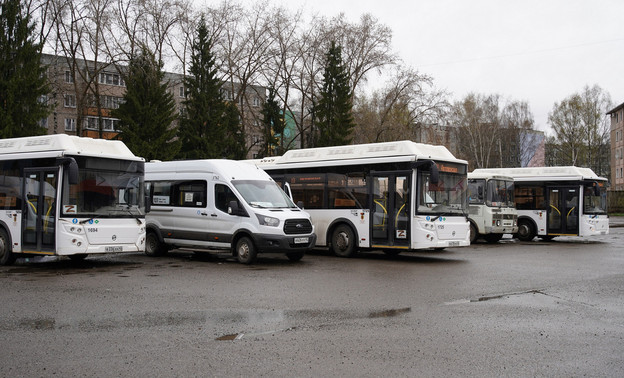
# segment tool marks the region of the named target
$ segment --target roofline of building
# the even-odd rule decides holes
[[[608,115],[616,112],[623,108],[624,108],[624,103],[623,103],[619,105],[618,106],[611,110],[606,113]]]

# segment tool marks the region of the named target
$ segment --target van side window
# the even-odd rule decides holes
[[[154,181],[149,183],[152,205],[159,206],[194,207],[206,207],[207,185],[205,181],[182,181],[178,182],[164,181]]]
[[[230,200],[231,201],[237,201],[238,203],[238,199],[236,196],[228,186],[221,184],[215,184],[215,207],[220,210],[227,213]]]
[[[186,182],[180,182],[175,185],[174,192],[176,192],[177,206],[184,207],[206,207],[206,199],[207,187],[205,181],[188,181]]]

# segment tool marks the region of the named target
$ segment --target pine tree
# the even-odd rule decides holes
[[[318,133],[316,142],[316,146],[324,146],[343,145],[351,143],[352,139],[352,134],[355,124],[352,114],[352,99],[348,76],[345,68],[342,63],[341,50],[340,46],[336,46],[333,40],[331,46],[326,56],[326,62],[324,74],[324,82],[323,87],[320,93],[320,98],[315,106],[314,113],[314,123]]]
[[[47,117],[50,111],[50,107],[41,101],[41,97],[49,93],[48,83],[45,74],[46,69],[41,64],[41,52],[42,44],[33,41],[34,24],[30,22],[30,15],[25,14],[20,0],[3,0],[0,7],[0,138],[20,137],[45,134],[47,130],[39,125],[39,121]]]
[[[117,137],[122,140],[134,154],[149,159],[169,160],[173,159],[179,151],[180,143],[175,140],[176,130],[172,125],[177,116],[175,102],[172,94],[167,91],[167,84],[163,82],[162,64],[156,62],[154,55],[145,48],[137,56],[131,59],[125,79],[127,89],[124,98],[124,102],[112,112],[113,117],[120,118],[119,127],[120,133]]]
[[[221,82],[217,77],[217,68],[214,57],[211,51],[213,43],[209,36],[204,17],[202,17],[192,45],[192,53],[189,74],[184,80],[187,99],[184,103],[186,111],[180,121],[179,137],[182,143],[181,153],[177,157],[185,159],[220,158],[245,158],[245,153],[244,135],[241,126],[236,106],[223,100],[220,92]]]
[[[283,134],[285,127],[285,123],[281,114],[281,110],[279,104],[275,98],[275,89],[270,86],[267,99],[262,108],[263,122],[262,120],[264,141],[261,149],[262,157],[276,155],[280,155],[282,152],[279,143],[281,139],[283,140]],[[278,135],[282,137],[280,138],[277,137]]]

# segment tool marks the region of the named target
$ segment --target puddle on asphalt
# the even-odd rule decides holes
[[[368,317],[372,318],[395,317],[405,313],[411,312],[411,307],[405,307],[407,308],[393,309],[375,312],[371,312]]]

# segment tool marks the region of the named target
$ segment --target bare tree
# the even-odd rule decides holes
[[[432,88],[433,82],[431,77],[421,74],[410,68],[397,66],[394,73],[384,88],[375,92],[369,97],[362,95],[358,97],[354,111],[357,125],[356,132],[356,142],[361,143],[388,141],[406,139],[421,140],[422,125],[429,125],[438,122],[448,106],[445,93]]]
[[[498,142],[499,167],[521,167],[527,165],[537,148],[535,134],[531,132],[534,127],[534,118],[527,102],[521,101],[512,101],[503,108],[501,115],[501,137]]]
[[[460,156],[467,160],[473,168],[487,168],[491,167],[497,163],[495,157],[496,151],[501,133],[501,129],[499,113],[499,95],[482,95],[471,93],[462,100],[454,104],[451,111],[450,116],[453,123],[458,126],[458,134]]]

